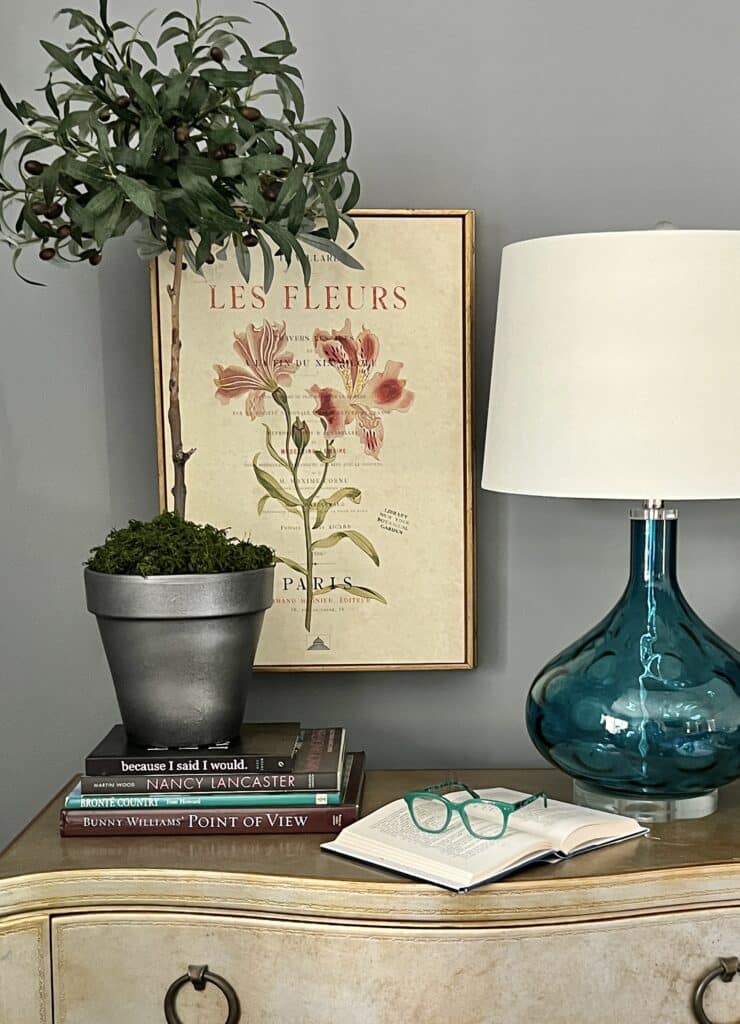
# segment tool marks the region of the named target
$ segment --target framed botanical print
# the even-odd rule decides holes
[[[270,291],[264,289],[258,249],[248,283],[231,257],[184,276],[181,303],[181,400],[184,444],[196,451],[188,463],[188,517],[270,545],[277,557],[275,604],[266,616],[256,664],[266,670],[462,669],[474,666],[475,614],[472,419],[472,330],[474,219],[472,211],[374,211],[357,212],[358,241],[351,252],[363,269],[349,268],[322,251],[313,251],[311,280],[306,287],[299,267],[278,265]],[[161,504],[171,508],[169,438],[163,422],[168,373],[161,340],[170,338],[167,255],[154,262],[151,276]]]

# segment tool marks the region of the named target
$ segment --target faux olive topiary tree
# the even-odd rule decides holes
[[[24,129],[8,144],[6,131],[0,132],[0,212],[4,241],[12,248],[14,268],[27,248],[36,249],[41,260],[100,264],[106,243],[139,224],[138,252],[147,260],[169,249],[174,270],[169,290],[172,326],[168,417],[174,473],[174,510],[184,518],[186,501],[185,466],[194,451],[183,444],[180,404],[180,302],[183,271],[222,259],[232,243],[242,275],[250,279],[250,249],[261,248],[266,291],[274,274],[273,256],[299,260],[307,283],[311,272],[304,245],[322,249],[350,266],[360,266],[336,241],[342,221],[357,235],[349,213],[359,198],[359,180],[347,163],[351,142],[350,126],[342,111],[343,146],[336,156],[337,125],[329,118],[305,122],[300,71],[289,62],[295,51],[285,20],[265,4],[279,21],[283,35],[254,51],[235,27],[247,20],[240,16],[203,17],[198,0],[192,17],[175,10],[165,16],[157,42],[146,39],[141,28],[110,17],[107,0],[99,0],[98,16],[64,7],[72,37],[64,48],[42,40],[50,59],[43,112],[26,100],[15,102],[1,85],[0,98]],[[168,71],[159,66],[164,51],[171,58]]]

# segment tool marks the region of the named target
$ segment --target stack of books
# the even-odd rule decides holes
[[[145,748],[130,743],[122,725],[116,725],[86,759],[84,775],[66,797],[60,820],[60,832],[64,837],[113,836],[311,833],[335,834],[358,818],[365,771],[365,753],[347,752],[344,728],[301,728],[299,723],[246,724],[238,738],[212,747],[187,749]]]

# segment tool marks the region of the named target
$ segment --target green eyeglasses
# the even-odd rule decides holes
[[[410,816],[416,827],[425,832],[435,834],[443,832],[449,825],[454,812],[459,814],[467,831],[476,838],[487,840],[500,839],[505,833],[512,813],[540,799],[547,805],[547,796],[543,791],[512,803],[482,797],[464,783],[454,780],[449,780],[421,790],[407,793],[404,797]],[[464,790],[470,799],[450,800],[438,792],[451,787]]]

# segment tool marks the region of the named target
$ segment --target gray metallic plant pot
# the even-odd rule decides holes
[[[84,574],[88,608],[96,617],[114,683],[124,726],[131,740],[146,746],[202,746],[224,741],[238,734],[242,724],[253,663],[264,615],[273,602],[273,567],[235,573],[145,577],[102,574],[86,569]]]

